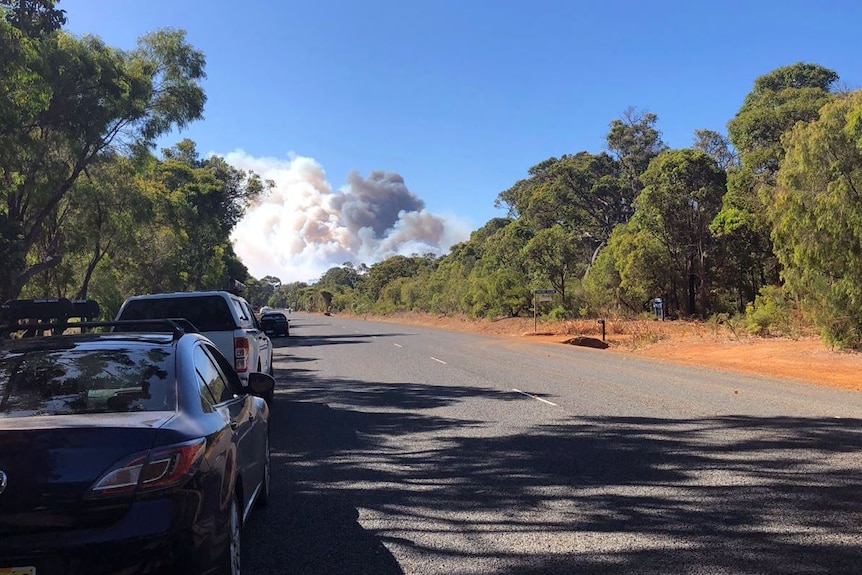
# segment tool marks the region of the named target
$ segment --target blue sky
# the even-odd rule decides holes
[[[186,29],[189,42],[207,55],[206,118],[164,142],[169,145],[183,136],[196,140],[200,151],[226,155],[241,167],[271,175],[283,193],[238,231],[247,251],[240,254],[256,278],[269,272],[287,281],[312,279],[342,257],[362,264],[398,249],[446,248],[503,211],[494,207],[494,199],[542,159],[583,150],[598,152],[604,149],[608,124],[630,106],[657,113],[664,140],[672,147],[690,146],[695,128],[723,131],[758,76],[800,60],[833,68],[851,89],[862,86],[858,24],[862,19],[862,4],[857,0],[688,2],[505,0],[319,0],[309,1],[219,0],[60,0],[58,7],[66,10],[71,33],[100,35],[109,45],[131,49],[140,35],[163,26]],[[424,204],[423,211],[415,201],[405,203],[416,221],[397,223],[402,237],[381,248],[381,238],[360,229],[361,217],[351,224],[331,224],[344,215],[330,206],[334,198],[341,207],[385,201],[392,189],[403,202],[410,193]],[[315,217],[329,219],[328,250],[312,249]],[[306,216],[281,227],[292,231],[252,237],[259,229],[273,230],[300,209]],[[426,228],[418,243],[403,242],[418,220]],[[371,178],[376,169],[401,174],[403,185],[391,177]],[[325,199],[328,209],[313,213]]]

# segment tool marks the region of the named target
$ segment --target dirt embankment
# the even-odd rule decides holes
[[[596,348],[596,353],[622,353],[686,364],[704,366],[849,390],[862,391],[862,354],[831,350],[816,336],[794,339],[753,337],[733,332],[724,326],[682,321],[606,321],[602,339],[602,325],[594,320],[546,323],[527,318],[505,318],[494,321],[416,313],[401,313],[388,316],[368,316],[369,319],[450,329],[564,345],[579,345]]]

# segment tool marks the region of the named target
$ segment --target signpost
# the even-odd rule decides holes
[[[537,303],[542,302],[549,302],[553,301],[553,295],[556,293],[554,289],[538,289],[534,291],[534,334],[537,330]]]

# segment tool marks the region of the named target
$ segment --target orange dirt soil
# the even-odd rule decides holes
[[[816,336],[795,339],[755,337],[733,332],[722,326],[687,321],[607,320],[605,325],[607,349],[596,349],[595,353],[629,354],[652,359],[714,368],[848,390],[862,391],[862,354],[831,350]],[[537,323],[531,318],[506,318],[495,320],[476,320],[459,316],[440,316],[418,313],[398,313],[385,316],[366,316],[370,320],[436,327],[559,345],[573,344],[601,345],[601,326],[594,320],[580,320],[567,322]]]

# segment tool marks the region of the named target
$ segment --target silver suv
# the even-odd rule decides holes
[[[185,318],[204,336],[211,340],[223,355],[231,361],[244,386],[248,385],[249,373],[255,371],[273,374],[271,341],[262,329],[248,302],[243,298],[226,291],[199,291],[163,293],[133,296],[124,301],[115,320],[129,320]]]

